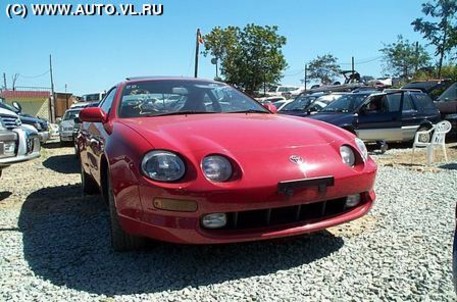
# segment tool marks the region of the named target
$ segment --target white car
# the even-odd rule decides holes
[[[67,142],[69,143],[74,141],[74,135],[73,137],[75,123],[74,119],[78,117],[79,113],[84,107],[80,107],[78,108],[70,109],[66,110],[60,122],[59,129],[59,133],[60,141],[61,145],[63,145]]]
[[[0,116],[0,177],[3,169],[13,164],[33,159],[40,156],[41,145],[37,130],[32,127],[24,126],[20,125],[20,119],[19,121],[19,125],[14,127],[10,130],[7,128],[10,124],[6,125],[3,119]]]

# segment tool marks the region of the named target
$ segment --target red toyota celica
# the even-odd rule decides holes
[[[100,192],[110,211],[112,247],[116,250],[129,250],[142,246],[147,238],[177,243],[202,244],[227,243],[268,239],[302,234],[317,231],[361,217],[369,211],[375,199],[374,185],[377,167],[367,153],[364,143],[349,132],[324,122],[298,117],[275,114],[273,108],[268,109],[246,95],[226,84],[208,80],[188,78],[130,78],[112,88],[98,107],[84,108],[79,116],[83,122],[76,140],[76,148],[80,158],[83,190],[86,194]]]

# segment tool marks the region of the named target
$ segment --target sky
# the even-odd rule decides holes
[[[68,92],[79,95],[107,90],[127,77],[164,75],[194,77],[195,40],[197,28],[204,34],[208,33],[215,27],[237,26],[241,28],[251,23],[263,26],[268,25],[278,25],[278,34],[285,36],[288,41],[282,50],[288,65],[281,82],[286,85],[300,85],[304,75],[304,65],[319,56],[330,54],[334,55],[343,69],[350,69],[352,56],[355,61],[355,69],[362,75],[381,77],[384,73],[380,50],[384,45],[395,42],[400,34],[411,42],[426,44],[420,33],[414,32],[411,22],[418,17],[423,17],[421,5],[424,1],[413,0],[409,1],[388,0],[378,1],[355,0],[351,1],[325,0],[235,0],[227,1],[205,0],[105,1],[49,1],[2,0],[0,4],[0,35],[2,39],[0,50],[0,87],[3,86],[3,73],[6,73],[7,87],[11,88],[13,75],[17,75],[16,87],[50,87],[49,61],[51,54],[54,86],[56,92]],[[133,4],[137,12],[145,4],[161,5],[163,12],[160,16],[94,16],[38,16],[31,14],[31,3],[49,4],[61,3],[77,5],[99,3],[115,5],[119,11],[120,4]],[[211,64],[211,58],[199,55],[198,77],[211,79],[215,77],[215,65]],[[16,16],[8,17],[7,11],[15,5],[24,5],[29,12],[26,18]]]

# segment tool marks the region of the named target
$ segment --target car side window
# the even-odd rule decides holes
[[[410,111],[415,109],[412,103],[412,101],[408,94],[404,94],[403,102],[403,106],[402,111]]]
[[[387,100],[386,101],[388,110],[388,112],[396,112],[400,111],[401,102],[401,98],[402,94],[400,93],[396,93],[394,94],[390,94],[383,97]]]
[[[111,106],[115,96],[117,90],[116,87],[114,87],[107,93],[106,97],[105,97],[100,105],[101,108],[107,113],[109,113]]]
[[[424,110],[432,110],[436,109],[436,108],[432,100],[427,94],[423,93],[415,93],[411,95],[413,99],[417,109]]]

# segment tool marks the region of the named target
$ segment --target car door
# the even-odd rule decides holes
[[[411,140],[414,136],[418,128],[420,123],[424,119],[420,112],[415,106],[414,102],[413,102],[409,93],[403,93],[402,107],[402,119],[401,117],[402,123],[401,127],[402,133],[402,141],[406,141]]]
[[[100,179],[100,168],[101,156],[103,155],[106,135],[108,135],[102,123],[96,122],[84,122],[82,126],[81,132],[84,139],[84,152],[81,152],[81,158],[85,157],[85,160],[81,160],[86,164],[85,170],[95,178],[98,182]],[[113,87],[107,94],[99,106],[108,116],[113,102],[116,94],[117,88]]]
[[[382,140],[391,141],[398,141],[402,140],[401,123],[401,104],[403,93],[396,93],[374,95],[368,98],[357,112],[358,114],[356,117],[355,126],[358,137],[365,141],[378,141]]]

